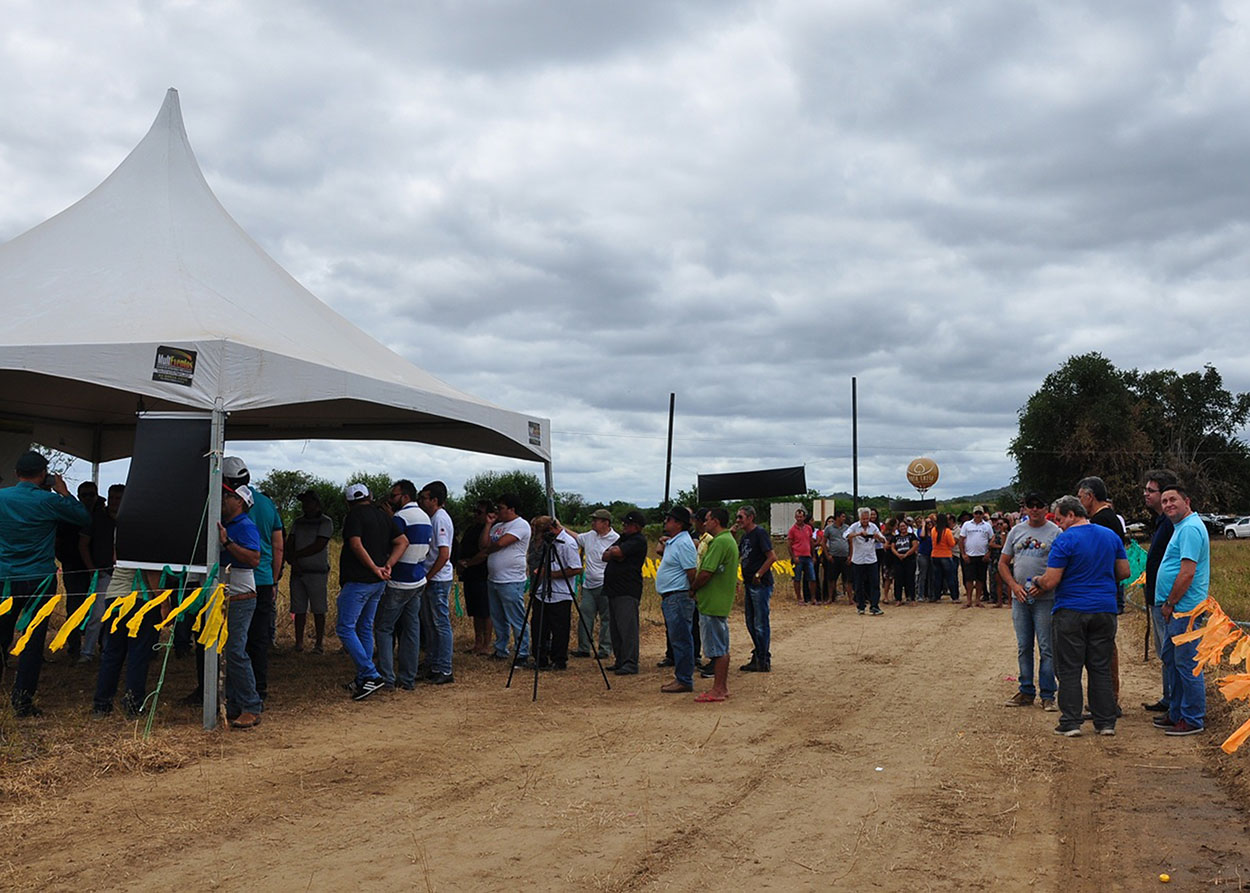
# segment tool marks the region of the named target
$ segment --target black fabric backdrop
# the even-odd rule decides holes
[[[800,495],[806,494],[805,467],[795,467],[732,473],[698,475],[697,485],[700,501],[716,501]]]
[[[206,563],[207,541],[200,524],[215,534],[217,519],[205,518],[208,495],[209,459],[211,421],[209,417],[191,418],[145,417],[141,415],[137,423],[134,448],[117,525],[116,551],[119,562],[180,568],[186,566],[203,567]]]

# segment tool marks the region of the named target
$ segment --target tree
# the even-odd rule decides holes
[[[1175,471],[1187,485],[1193,498],[1205,504],[1231,506],[1244,504],[1250,467],[1250,449],[1234,435],[1250,419],[1250,394],[1234,395],[1224,388],[1221,376],[1209,363],[1202,372],[1193,372],[1182,375],[1172,370],[1160,370],[1144,373],[1130,372],[1130,379],[1138,396],[1141,422],[1151,441],[1154,459]]]
[[[503,494],[511,492],[517,495],[521,504],[518,508],[518,513],[523,517],[528,519],[547,512],[547,500],[545,487],[534,473],[516,470],[505,472],[485,472],[468,479],[465,483],[463,501],[464,505],[471,506],[479,499],[488,499],[493,501]]]
[[[1057,371],[1051,373],[1020,410],[1018,434],[1008,449],[1018,465],[1015,486],[1020,492],[1040,491],[1050,499],[1074,491],[1077,481],[1088,475],[1102,476],[1121,511],[1130,512],[1140,507],[1137,496],[1142,474],[1150,467],[1170,467],[1179,474],[1197,503],[1239,505],[1245,500],[1250,479],[1250,448],[1234,435],[1250,418],[1250,395],[1229,393],[1214,367],[1183,375],[1171,370],[1121,371],[1097,352],[1069,358]]]

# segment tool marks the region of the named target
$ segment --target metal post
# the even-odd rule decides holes
[[[670,397],[668,428],[667,452],[664,499],[663,508],[666,510],[670,508],[670,490],[672,463],[673,435],[674,425],[675,393],[671,392]]]
[[[852,377],[852,411],[853,433],[852,437],[853,447],[853,508],[857,513],[859,506],[858,471],[858,438],[857,407],[857,382],[856,377]]]
[[[555,508],[552,463],[545,460],[544,465],[546,490],[547,494],[548,514],[554,518],[556,515]]]
[[[102,451],[102,425],[97,424],[93,432],[92,443],[92,475],[91,479],[98,489],[99,485],[99,474],[100,462],[99,458]]]
[[[209,496],[206,528],[206,563],[209,570],[218,562],[220,555],[220,544],[217,532],[217,524],[221,516],[222,488],[221,465],[224,452],[224,435],[225,415],[222,399],[218,398],[212,411],[209,465]],[[215,647],[204,649],[204,677],[202,681],[203,707],[203,727],[207,730],[213,730],[218,724],[218,654]],[[247,631],[234,631],[234,635]]]

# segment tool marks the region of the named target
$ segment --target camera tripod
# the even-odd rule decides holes
[[[560,556],[556,544],[557,534],[551,530],[543,534],[543,544],[540,552],[538,569],[533,575],[521,632],[516,638],[511,664],[505,687],[509,689],[516,669],[525,630],[528,626],[537,601],[539,611],[537,636],[531,636],[531,656],[533,660],[533,685],[532,702],[537,699],[540,668],[538,658],[544,639],[548,609],[554,602],[542,599],[544,592],[548,600],[552,598],[553,588],[552,564],[556,564],[564,576],[559,580],[566,585],[581,628],[585,631],[587,638],[591,638],[591,631],[580,609],[579,600],[573,592],[573,580],[567,576],[568,570]],[[596,649],[591,649],[607,689],[611,689],[606,673]]]

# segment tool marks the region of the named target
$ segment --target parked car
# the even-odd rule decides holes
[[[1244,516],[1237,519],[1232,523],[1228,524],[1224,527],[1223,535],[1228,539],[1246,538],[1250,539],[1250,516]]]
[[[1222,516],[1206,513],[1197,513],[1200,519],[1206,528],[1209,534],[1213,536],[1218,536],[1224,533],[1226,526],[1235,521],[1235,517],[1229,516]]]

